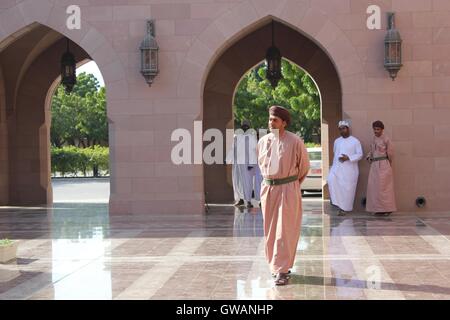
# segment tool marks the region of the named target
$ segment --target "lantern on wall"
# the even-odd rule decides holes
[[[280,50],[275,46],[274,41],[274,23],[272,19],[272,45],[268,49],[266,53],[266,62],[267,66],[266,73],[266,78],[271,84],[274,89],[282,78],[281,67],[281,60],[282,56]]]
[[[155,33],[154,20],[147,20],[147,33],[145,37],[140,46],[141,58],[141,73],[150,87],[153,82],[154,77],[155,78],[159,71],[158,66],[158,52],[159,48],[155,39]]]
[[[402,40],[398,31],[395,27],[395,15],[391,11],[388,15],[388,30],[384,40],[385,48],[384,67],[389,73],[390,77],[394,80],[398,72],[402,66],[401,53],[401,46]]]
[[[71,93],[77,81],[76,76],[76,62],[74,56],[69,49],[69,39],[67,39],[67,51],[63,55],[61,59],[61,82],[65,89],[66,93]]]

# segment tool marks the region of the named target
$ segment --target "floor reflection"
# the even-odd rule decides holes
[[[253,208],[249,209],[244,207],[235,207],[234,213],[233,235],[236,237],[260,237],[264,236],[263,223],[263,218],[261,210]]]
[[[344,260],[330,260],[329,266],[330,268],[330,273],[333,279],[337,298],[342,299],[356,299],[364,297],[364,292],[362,292],[361,282],[356,273],[352,261]],[[356,233],[354,226],[355,221],[350,218],[338,220],[330,229],[330,238],[338,238],[344,234],[348,235],[349,234],[355,235]],[[334,246],[331,242],[329,245]]]
[[[393,215],[383,218],[357,213],[339,218],[326,202],[313,198],[304,200],[304,211],[300,241],[290,283],[284,287],[275,287],[264,256],[263,219],[259,208],[236,208],[232,206],[216,205],[204,216],[159,215],[109,216],[107,204],[58,203],[52,207],[20,208],[8,207],[0,208],[0,238],[6,237],[19,241],[17,259],[0,265],[0,299],[416,299],[450,299],[450,221],[443,215],[421,217],[411,214]]]
[[[109,260],[111,241],[107,239],[109,223],[109,215],[104,205],[90,205],[88,211],[85,205],[77,204],[58,204],[51,210],[52,216],[52,276],[54,295],[54,299],[112,299],[111,271],[104,264]]]
[[[112,294],[111,271],[105,267],[108,257],[108,253],[107,249],[110,245],[110,241],[103,239],[102,233],[98,233],[89,239],[56,239],[52,240],[52,276],[55,299],[112,299]]]

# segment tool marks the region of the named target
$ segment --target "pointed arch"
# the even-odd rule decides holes
[[[250,33],[244,35],[235,41],[222,52],[220,56],[214,58],[212,66],[205,64],[205,68],[209,68],[202,92],[203,106],[198,118],[203,120],[203,129],[216,128],[224,131],[233,127],[233,119],[232,106],[235,89],[243,74],[253,66],[264,58],[266,50],[271,44],[271,20],[261,19],[266,24],[260,25]],[[323,183],[325,186],[332,150],[330,144],[338,135],[338,130],[334,124],[342,117],[342,92],[341,79],[336,68],[336,65],[325,50],[309,37],[274,18],[275,24],[275,44],[280,49],[283,56],[301,67],[314,79],[321,93],[322,136],[323,156]],[[231,183],[224,184],[224,181],[230,181],[229,174],[224,166],[214,165],[204,167],[204,189],[208,191],[207,202],[230,202],[232,197]]]

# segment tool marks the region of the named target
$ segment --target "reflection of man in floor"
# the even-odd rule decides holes
[[[332,166],[329,173],[328,180],[329,191],[332,205],[339,207],[339,215],[345,215],[345,212],[352,211],[354,202],[358,177],[359,173],[358,162],[363,156],[361,144],[358,139],[350,135],[350,125],[348,121],[340,121],[338,125],[341,137],[335,140],[334,145],[334,158]]]
[[[259,237],[264,235],[263,230],[263,220],[261,212],[254,213],[250,213],[248,209],[243,207],[240,207],[235,209],[234,224],[233,235],[239,237]]]
[[[260,139],[258,143],[258,161],[264,181],[261,192],[261,204],[264,222],[265,246],[265,254],[272,273],[276,275],[275,285],[287,285],[289,277],[289,270],[294,264],[297,246],[300,235],[302,214],[302,204],[300,186],[309,169],[309,159],[303,140],[295,134],[284,129],[290,124],[290,115],[287,109],[277,106],[272,106],[269,110],[269,127],[271,132]]]
[[[233,163],[232,172],[232,176],[235,201],[238,201],[234,204],[237,206],[244,205],[244,200],[248,208],[254,207],[251,203],[253,187],[254,166],[256,166],[257,160],[255,151],[257,142],[255,132],[254,130],[250,130],[250,124],[248,120],[243,120],[241,127],[242,130],[238,130],[234,136],[233,144],[231,149],[227,156],[227,163]]]

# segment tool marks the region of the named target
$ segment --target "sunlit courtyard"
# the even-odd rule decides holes
[[[423,217],[412,214],[395,214],[389,217],[376,217],[363,213],[338,217],[333,209],[314,194],[305,194],[302,234],[297,250],[297,255],[289,285],[284,287],[275,287],[264,256],[262,217],[259,209],[239,209],[231,206],[209,205],[209,212],[204,216],[171,215],[137,216],[115,215],[109,216],[107,204],[99,197],[97,203],[67,202],[63,191],[67,186],[55,184],[55,205],[48,208],[29,208],[9,207],[0,209],[0,233],[19,242],[17,259],[0,265],[0,299],[450,299],[450,223],[444,215],[436,214]],[[92,182],[91,187],[81,183],[71,188],[96,188],[106,194],[109,186]]]

